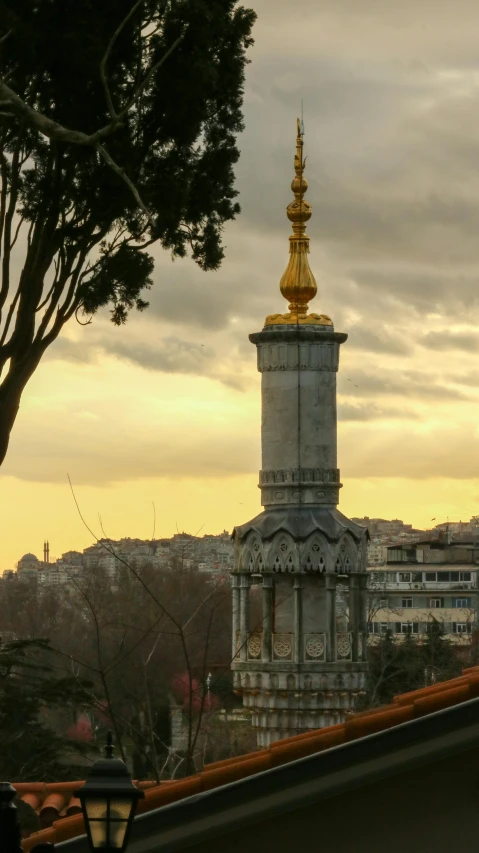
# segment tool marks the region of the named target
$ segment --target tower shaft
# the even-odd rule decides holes
[[[234,530],[235,566],[233,573],[233,617],[232,670],[235,690],[241,695],[256,727],[259,747],[300,732],[342,722],[364,689],[366,673],[367,529],[348,520],[337,508],[341,484],[337,464],[336,375],[339,364],[339,348],[348,335],[336,332],[328,315],[307,314],[307,301],[316,294],[316,284],[308,262],[309,241],[304,232],[312,208],[303,198],[307,185],[303,175],[302,135],[298,126],[295,174],[292,185],[295,198],[286,211],[293,224],[289,263],[281,281],[280,291],[290,302],[289,313],[267,316],[263,330],[249,336],[257,348],[258,368],[262,376],[262,468],[259,479],[263,513]]]

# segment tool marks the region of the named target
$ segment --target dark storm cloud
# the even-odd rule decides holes
[[[105,348],[106,353],[119,357],[148,369],[168,373],[205,374],[207,370],[206,364],[215,358],[215,353],[195,342],[182,340],[171,336],[158,341],[155,346],[148,343],[130,342],[125,341],[120,338],[116,340],[112,337]]]
[[[479,149],[479,99],[474,85],[467,96],[450,81],[434,54],[438,39],[456,26],[445,13],[421,34],[426,56],[407,56],[407,45],[423,12],[397,13],[409,25],[395,26],[396,12],[366,2],[350,5],[352,21],[368,30],[372,47],[369,57],[346,49],[329,51],[326,34],[347,18],[341,5],[301,3],[302,13],[288,5],[274,13],[275,26],[304,19],[315,33],[316,49],[282,54],[282,36],[267,27],[272,18],[271,7],[258,3],[266,22],[259,33],[247,79],[245,111],[246,130],[239,138],[241,157],[236,169],[241,215],[224,230],[226,257],[219,272],[203,273],[190,260],[171,263],[169,256],[156,247],[155,287],[148,295],[151,315],[176,325],[191,325],[215,333],[226,328],[233,316],[253,322],[272,310],[271,301],[277,294],[277,282],[287,261],[287,238],[290,228],[284,213],[290,194],[296,116],[303,98],[305,109],[308,197],[314,208],[308,229],[311,239],[311,263],[319,283],[325,278],[325,267],[336,270],[338,287],[328,292],[327,278],[324,287],[334,309],[351,279],[359,287],[347,294],[354,308],[384,321],[394,305],[397,311],[421,313],[443,312],[455,317],[466,307],[479,315],[478,291],[479,174],[476,167]],[[402,52],[380,57],[379,44],[399,33]],[[408,323],[406,314],[397,325]],[[428,45],[435,49],[427,59]],[[384,341],[376,341],[382,352]]]
[[[454,317],[458,321],[464,320],[465,312],[477,313],[479,308],[479,276],[475,271],[467,275],[450,268],[448,272],[428,270],[421,266],[405,268],[393,266],[388,270],[371,266],[351,271],[349,287],[343,283],[342,288],[354,304],[366,303],[377,317],[393,312],[398,325],[409,326],[411,319],[417,319],[429,314],[441,314]]]
[[[427,348],[435,350],[455,350],[467,352],[475,352],[479,351],[479,334],[471,332],[452,332],[444,330],[433,331],[429,332],[420,339],[421,345]]]
[[[235,364],[226,368],[218,358],[214,348],[210,344],[187,340],[171,335],[166,336],[153,341],[150,334],[141,341],[130,333],[129,327],[119,329],[99,323],[99,327],[90,330],[85,340],[75,342],[61,337],[48,351],[47,360],[79,362],[92,364],[99,361],[102,356],[111,356],[141,367],[145,369],[168,374],[175,373],[213,378],[238,391],[245,391],[246,383],[239,371],[235,369]],[[208,342],[208,334],[201,336]]]
[[[435,400],[460,400],[467,401],[475,398],[458,389],[444,384],[434,376],[425,372],[406,370],[383,370],[371,361],[371,372],[349,370],[343,372],[338,385],[340,392],[360,399],[361,397],[392,396],[422,400],[429,403]]]
[[[378,353],[387,353],[395,355],[408,355],[412,353],[413,348],[410,342],[402,336],[385,328],[381,328],[376,331],[364,326],[353,326],[348,331],[348,346],[354,349],[358,349]]]

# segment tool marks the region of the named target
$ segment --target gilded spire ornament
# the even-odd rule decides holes
[[[317,294],[317,284],[308,262],[309,246],[309,237],[305,234],[306,224],[311,217],[312,211],[310,203],[304,199],[308,186],[304,173],[305,161],[303,157],[303,126],[298,117],[297,122],[296,151],[294,161],[295,176],[291,184],[291,188],[294,194],[294,200],[287,206],[287,217],[292,222],[293,234],[289,237],[290,245],[290,257],[288,265],[281,279],[280,288],[282,294],[289,302],[289,313],[268,315],[264,326],[282,324],[311,324],[333,326],[332,320],[326,315],[308,314],[308,303]]]

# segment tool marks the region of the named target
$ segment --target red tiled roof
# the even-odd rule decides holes
[[[206,765],[202,772],[178,781],[162,782],[160,786],[152,782],[135,783],[145,790],[145,798],[139,802],[137,813],[141,814],[208,790],[213,789],[272,768],[369,735],[466,701],[479,696],[479,665],[464,670],[462,675],[454,679],[394,697],[391,704],[352,715],[344,723],[294,736],[274,743],[266,749]],[[45,813],[57,815],[51,826],[31,835],[22,842],[25,853],[40,842],[60,843],[84,833],[83,817],[79,812],[79,802],[71,794],[83,782],[66,782],[54,784],[12,783],[21,798],[34,807],[41,819]]]

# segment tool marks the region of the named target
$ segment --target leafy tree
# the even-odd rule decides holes
[[[369,668],[369,690],[364,704],[370,706],[390,703],[395,695],[421,688],[437,681],[443,681],[458,676],[461,671],[461,663],[453,644],[446,636],[442,625],[434,620],[425,636],[419,639],[416,635],[408,634],[398,642],[389,631],[376,642],[368,647]]]
[[[141,310],[148,306],[142,295],[152,284],[153,259],[146,249],[156,242],[180,258],[190,248],[193,259],[205,270],[218,268],[223,256],[221,237],[223,225],[238,214],[233,168],[239,155],[235,137],[243,128],[242,106],[244,71],[255,13],[231,0],[86,0],[1,0],[0,5],[0,464],[5,456],[23,391],[46,350],[72,316],[90,318],[101,307],[110,306],[112,323],[122,325],[132,307]]]
[[[72,712],[89,701],[87,689],[88,684],[63,674],[59,677],[43,659],[49,647],[47,642],[42,640],[17,640],[8,642],[0,642],[0,738],[2,745],[0,753],[0,774],[2,778],[17,781],[56,781],[76,777],[75,772],[64,759],[85,753],[85,746],[79,741],[73,741],[57,733],[54,727],[48,723],[48,715],[57,710]]]

